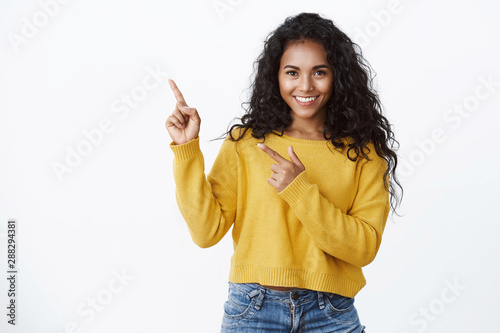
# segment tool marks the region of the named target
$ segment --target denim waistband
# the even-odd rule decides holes
[[[309,289],[295,288],[285,291],[271,289],[256,283],[236,283],[228,282],[236,288],[243,292],[250,294],[254,293],[254,291],[261,291],[267,297],[278,299],[289,299],[291,295],[297,295],[298,298],[303,299],[316,298],[318,295],[318,291],[310,290]]]

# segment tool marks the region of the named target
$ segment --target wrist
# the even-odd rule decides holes
[[[196,138],[181,144],[177,144],[173,141],[170,143],[170,147],[174,154],[174,157],[180,160],[185,160],[190,158],[194,156],[200,152],[199,142],[199,138],[198,137]]]
[[[173,145],[182,145],[190,142],[194,140],[198,139],[198,135],[196,138],[190,139],[181,140],[177,141],[173,140],[172,139]]]

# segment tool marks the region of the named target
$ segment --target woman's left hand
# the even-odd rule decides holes
[[[258,147],[266,153],[279,164],[272,164],[270,169],[274,172],[268,180],[268,183],[271,185],[279,192],[283,191],[299,174],[305,170],[305,168],[295,153],[292,146],[289,146],[288,151],[289,156],[291,161],[287,160],[275,151],[264,144],[258,143]]]

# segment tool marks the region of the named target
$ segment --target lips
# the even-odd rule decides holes
[[[312,96],[306,97],[298,96],[294,96],[294,98],[297,102],[299,105],[304,106],[310,105],[314,103],[318,96]]]

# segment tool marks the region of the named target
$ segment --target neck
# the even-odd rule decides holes
[[[291,123],[285,130],[286,132],[312,136],[317,135],[323,136],[324,125],[324,121],[319,121],[316,119],[307,119],[309,120],[301,119],[292,119]]]
[[[306,127],[294,126],[290,126],[284,130],[284,134],[293,137],[305,139],[318,140],[325,140],[324,138],[323,131],[323,127],[319,128],[318,127],[314,128]]]
[[[286,129],[287,131],[301,133],[311,135],[320,134],[321,136],[323,135],[324,125],[326,121],[326,116],[325,112],[319,112],[313,116],[309,118],[303,118],[299,117],[292,113],[291,115],[292,119],[290,125]]]

